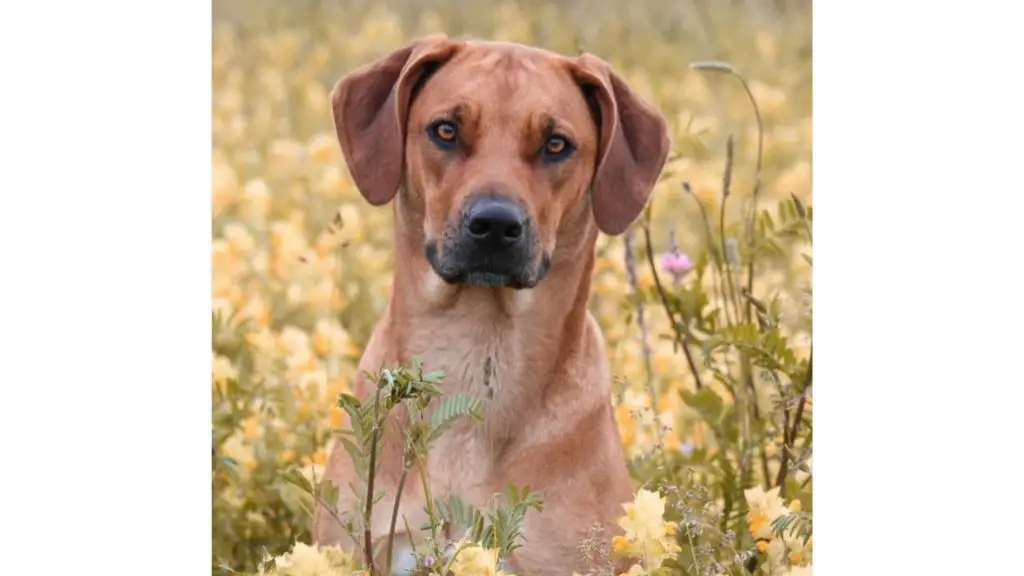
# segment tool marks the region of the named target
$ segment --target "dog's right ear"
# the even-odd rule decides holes
[[[425,76],[451,57],[459,44],[443,35],[433,35],[418,40],[343,76],[334,87],[331,95],[333,118],[338,138],[347,166],[358,189],[369,203],[376,206],[385,204],[393,198],[400,184],[403,170],[406,125],[413,89]]]

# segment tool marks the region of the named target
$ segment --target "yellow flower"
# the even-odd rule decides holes
[[[259,435],[261,430],[259,418],[254,416],[245,421],[243,429],[243,438],[250,440],[257,438]]]
[[[450,568],[454,576],[497,576],[498,549],[487,550],[477,544],[466,541],[460,541],[456,546],[454,555]]]
[[[642,489],[637,492],[634,502],[623,504],[626,514],[617,521],[626,535],[613,538],[613,554],[622,557],[642,557],[645,568],[650,569],[658,568],[664,560],[678,553],[680,549],[674,538],[678,528],[674,523],[665,521],[663,517],[665,509],[665,499],[654,492]]]
[[[238,317],[251,319],[262,326],[268,326],[270,317],[269,309],[265,302],[258,295],[253,297],[242,307]]]
[[[263,222],[267,217],[271,202],[271,192],[265,181],[261,179],[257,179],[247,182],[244,187],[243,196],[244,200],[241,204],[242,215],[248,220],[254,222]]]
[[[654,492],[642,489],[637,492],[634,502],[623,504],[626,514],[619,522],[619,526],[625,531],[627,540],[647,540],[657,538],[664,534],[664,522],[663,518],[665,506],[665,499]]]
[[[621,555],[627,552],[630,546],[629,541],[624,537],[620,535],[613,536],[612,545],[612,550],[613,554]]]
[[[298,386],[302,389],[311,392],[309,393],[321,394],[326,391],[328,378],[326,370],[322,368],[313,368],[303,373],[299,378]]]
[[[783,565],[783,559],[786,547],[784,542],[779,539],[774,539],[769,542],[766,550],[767,562],[769,567],[779,567]]]
[[[297,541],[290,552],[275,558],[276,573],[282,576],[340,576],[350,574],[356,567],[356,563],[351,554],[333,546],[320,549]]]
[[[235,254],[244,255],[251,253],[255,246],[255,242],[248,230],[243,224],[236,222],[232,222],[225,225],[223,231],[223,235],[229,244],[231,249]]]
[[[629,407],[623,404],[621,404],[615,407],[615,414],[616,422],[619,428],[621,436],[621,442],[623,446],[628,448],[632,446],[635,440],[635,423],[631,417]]]
[[[768,545],[768,541],[764,540],[759,540],[756,545],[757,548],[759,552],[764,553],[767,551]]]
[[[336,217],[339,223],[338,238],[339,242],[357,242],[363,239],[365,235],[364,225],[360,209],[358,205],[351,203],[346,203],[341,205],[338,209]]]
[[[329,419],[330,425],[332,429],[340,429],[342,425],[343,421],[344,412],[340,407],[336,406],[332,406],[329,413]]]
[[[234,201],[238,182],[237,174],[231,167],[221,162],[215,162],[213,166],[213,212],[215,215],[223,210]]]
[[[293,325],[288,325],[283,328],[280,334],[280,345],[285,353],[291,355],[307,352],[309,349],[309,340],[308,335],[304,331]]]
[[[343,195],[349,187],[349,182],[345,177],[340,166],[326,166],[323,171],[319,179],[319,189],[321,193],[330,198],[335,198]]]
[[[810,538],[805,544],[802,537],[797,534],[794,530],[787,530],[783,535],[782,541],[789,552],[789,559],[791,563],[796,565],[805,564],[809,564],[811,560],[811,542]]]
[[[326,164],[334,160],[334,155],[338,145],[335,136],[323,134],[314,138],[310,143],[308,149],[311,158],[315,161],[321,164]]]
[[[745,496],[749,509],[747,518],[753,538],[770,538],[772,534],[771,523],[780,516],[789,512],[779,496],[780,487],[776,487],[766,492],[762,487],[758,486],[744,491]]]
[[[236,369],[229,359],[221,355],[213,354],[212,373],[214,383],[218,384],[224,384],[227,380],[237,378],[238,374]]]
[[[316,324],[313,336],[313,344],[316,351],[320,356],[326,357],[340,355],[352,357],[358,356],[359,352],[348,333],[336,319],[319,319]]]

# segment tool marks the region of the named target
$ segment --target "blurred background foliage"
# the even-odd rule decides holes
[[[282,468],[295,465],[311,475],[320,473],[341,413],[333,400],[350,386],[361,351],[388,298],[391,266],[391,209],[366,205],[351,182],[334,135],[328,92],[342,74],[424,34],[516,40],[573,55],[582,48],[610,62],[632,87],[658,105],[672,124],[675,151],[653,196],[651,231],[659,262],[673,235],[679,249],[697,263],[708,247],[699,209],[682,185],[685,181],[711,214],[720,213],[726,140],[735,139],[735,157],[727,219],[740,222],[754,188],[758,130],[747,94],[734,76],[690,70],[692,62],[726,61],[745,77],[763,115],[764,134],[759,207],[776,213],[792,195],[811,205],[811,5],[809,1],[679,0],[616,1],[348,0],[213,0],[212,189],[213,345],[213,567],[253,571],[263,552],[282,553],[297,539],[309,542],[310,502],[279,476]],[[705,417],[684,401],[681,392],[694,392],[694,377],[673,344],[667,315],[649,305],[643,342],[626,267],[625,238],[601,237],[591,307],[606,334],[609,360],[619,385],[612,399],[638,481],[658,484],[664,474],[678,482],[683,469],[698,468],[725,447]],[[755,295],[767,301],[777,296],[778,317],[794,355],[809,357],[811,266],[805,252],[787,247],[759,257]],[[781,435],[772,433],[772,410],[764,409],[766,439],[760,449],[772,478],[780,465]],[[794,473],[805,512],[810,510],[810,458]],[[643,467],[654,449],[670,454],[671,472]],[[649,295],[655,281],[650,267],[636,269],[636,289]],[[712,504],[723,499],[714,470],[704,477]],[[756,400],[771,406],[771,390],[766,388]],[[703,367],[702,381],[716,382],[713,370]],[[735,548],[753,548],[750,538]]]

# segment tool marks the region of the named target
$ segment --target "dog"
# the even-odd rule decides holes
[[[597,524],[609,543],[633,490],[611,404],[611,379],[603,335],[588,309],[598,234],[621,235],[642,214],[671,149],[667,123],[660,111],[635,93],[607,62],[587,52],[573,57],[514,43],[455,39],[437,35],[420,38],[341,77],[331,92],[333,118],[346,165],[363,198],[373,206],[394,204],[394,264],[392,294],[360,360],[360,372],[422,359],[426,370],[444,370],[444,393],[471,393],[481,399],[483,422],[462,418],[438,439],[428,458],[429,487],[435,500],[451,494],[480,509],[511,483],[539,492],[545,511],[530,511],[525,518],[522,546],[509,557],[510,569],[519,576],[559,575],[588,570],[578,546]],[[382,435],[376,489],[386,493],[373,507],[370,530],[375,544],[386,540],[402,465],[403,428],[409,414],[401,407],[393,411]],[[417,529],[426,519],[423,485],[414,469],[403,486],[397,528],[403,547],[422,538]],[[338,444],[328,458],[323,477],[341,490],[337,510],[353,510],[356,501],[348,486],[359,484],[347,452]],[[320,505],[315,518],[314,542],[359,550],[336,518]],[[362,398],[373,390],[362,375],[353,383],[353,393]]]

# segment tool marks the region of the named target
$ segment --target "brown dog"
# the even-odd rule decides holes
[[[598,232],[619,235],[639,217],[666,160],[670,144],[664,117],[638,97],[605,62],[587,53],[574,58],[511,43],[462,41],[434,35],[417,41],[342,77],[331,94],[337,134],[349,170],[363,197],[374,206],[394,201],[394,269],[391,299],[366,348],[359,370],[375,370],[421,357],[427,370],[444,370],[444,391],[473,393],[484,401],[484,422],[459,421],[434,445],[429,462],[430,487],[435,499],[452,493],[478,508],[511,483],[539,491],[546,511],[527,515],[523,547],[514,553],[510,566],[519,576],[569,574],[585,570],[578,547],[596,522],[604,526],[607,539],[633,492],[610,402],[610,377],[603,337],[587,308]],[[403,410],[397,410],[385,431],[376,486],[387,493],[373,509],[372,537],[386,538],[401,466]],[[356,477],[344,449],[336,445],[324,476],[341,489],[339,511],[354,508],[349,485]],[[422,483],[410,473],[399,508],[414,532],[425,519]],[[321,508],[316,518],[315,539],[320,544],[354,545],[337,521]],[[361,397],[370,390],[360,379],[354,392]]]

